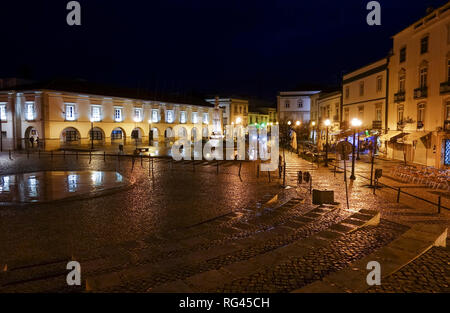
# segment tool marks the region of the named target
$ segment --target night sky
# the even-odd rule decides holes
[[[386,56],[391,46],[391,36],[423,16],[427,7],[437,7],[447,2],[442,0],[380,0],[382,11],[381,26],[367,26],[366,21],[366,0],[325,1],[321,0],[233,1],[212,0],[206,1],[181,0],[143,1],[81,0],[82,26],[67,26],[66,21],[68,0],[48,1],[2,0],[0,6],[1,62],[0,77],[21,76],[39,80],[59,77],[80,78],[95,82],[173,92],[195,91],[207,94],[241,95],[275,101],[276,91],[292,89],[301,84],[337,84],[340,72],[351,70]]]

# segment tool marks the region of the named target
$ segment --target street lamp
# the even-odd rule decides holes
[[[292,124],[291,121],[289,121],[286,123],[290,126]]]
[[[139,131],[137,129],[137,122],[139,122],[140,121],[138,117],[136,117],[138,116],[134,117],[135,127],[135,137],[136,151],[138,147],[138,141]]]
[[[356,118],[353,118],[351,121],[351,125],[353,128],[353,136],[352,155],[352,170],[350,178],[351,180],[355,180],[356,179],[355,174],[355,145],[356,129],[362,125],[362,121]]]
[[[94,148],[94,135],[93,130],[94,118],[92,118],[90,119],[91,125],[91,130],[90,134],[91,138],[91,150],[95,149]]]
[[[313,145],[315,142],[315,125],[316,125],[315,121],[312,121],[312,124],[311,122],[313,129],[312,137],[313,141]]]
[[[331,121],[328,119],[327,118],[324,122],[324,124],[326,127],[326,141],[325,152],[326,150],[325,159],[325,167],[328,167],[328,140],[329,126],[331,125]]]

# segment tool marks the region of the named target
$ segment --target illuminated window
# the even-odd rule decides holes
[[[209,122],[209,117],[208,113],[203,113],[203,123],[208,124]]]
[[[192,123],[198,123],[198,113],[196,112],[192,112]]]
[[[426,104],[422,103],[418,105],[418,109],[417,120],[418,122],[422,122],[423,124],[425,117],[425,105]]]
[[[185,111],[181,111],[180,114],[180,123],[186,123],[186,113]]]
[[[446,103],[446,120],[449,121],[450,121],[450,101],[449,99]]]
[[[168,123],[173,123],[174,121],[174,114],[173,110],[167,110],[166,117],[167,124]]]
[[[6,121],[6,104],[0,104],[0,117],[1,121]]]
[[[364,82],[362,82],[364,81],[360,82],[359,87],[359,95],[362,96],[364,95]]]
[[[73,105],[66,105],[66,110],[65,119],[69,121],[71,121],[75,120],[75,106]]]
[[[289,100],[286,100],[285,103],[285,108],[289,108],[290,107],[290,103]]]
[[[302,99],[298,99],[297,105],[298,103],[298,108],[303,108],[303,100]]]
[[[141,122],[143,117],[142,114],[142,109],[140,108],[135,108],[134,111],[134,120],[137,122]]]
[[[358,109],[358,118],[361,120],[363,120],[364,116],[364,106],[359,106]]]
[[[35,113],[34,102],[26,102],[26,119],[29,120],[34,120],[35,118]]]
[[[345,98],[348,99],[350,95],[350,90],[348,86],[345,88]]]
[[[92,121],[97,122],[101,120],[101,107],[97,106],[92,106],[91,109],[91,117]]]
[[[158,111],[157,109],[153,109],[152,112],[152,122],[154,122],[154,123],[158,122]]]
[[[382,106],[381,104],[377,104],[376,107],[376,121],[381,121],[382,119]]]
[[[115,108],[114,111],[114,120],[117,122],[121,122],[123,119],[122,112],[122,108]]]

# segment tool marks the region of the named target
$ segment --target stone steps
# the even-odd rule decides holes
[[[344,227],[333,230],[325,230],[320,232],[315,235],[278,248],[263,254],[258,255],[247,260],[226,265],[222,267],[196,274],[186,278],[166,283],[148,290],[151,292],[176,292],[180,290],[184,292],[215,292],[219,286],[241,279],[241,278],[272,269],[276,266],[286,261],[287,259],[305,254],[309,250],[330,245],[337,238],[368,225],[375,224],[379,221],[379,213],[374,211],[366,211],[365,215],[371,215],[373,218],[363,222],[362,226],[346,226],[341,223],[337,224]],[[359,217],[353,217],[355,220]]]
[[[434,246],[438,246],[445,247],[448,229],[443,226],[428,224],[417,224],[388,245],[383,247],[375,252],[352,264],[347,268],[343,270],[325,277],[321,281],[317,281],[298,290],[294,291],[301,293],[331,292],[336,293],[349,292],[353,293],[366,291],[370,286],[366,283],[366,278],[369,272],[366,267],[369,262],[374,261],[380,263],[381,275],[381,283],[383,283],[383,279],[393,274],[425,253]]]

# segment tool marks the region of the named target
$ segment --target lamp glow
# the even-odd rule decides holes
[[[300,121],[296,121],[296,125],[298,126],[302,123]]]
[[[328,119],[327,118],[324,122],[324,125],[328,127],[329,126],[331,125],[331,121]]]
[[[291,125],[291,121],[288,121],[287,124],[290,125]]]
[[[354,127],[358,127],[362,125],[362,121],[356,118],[353,118],[351,121],[351,125]]]

